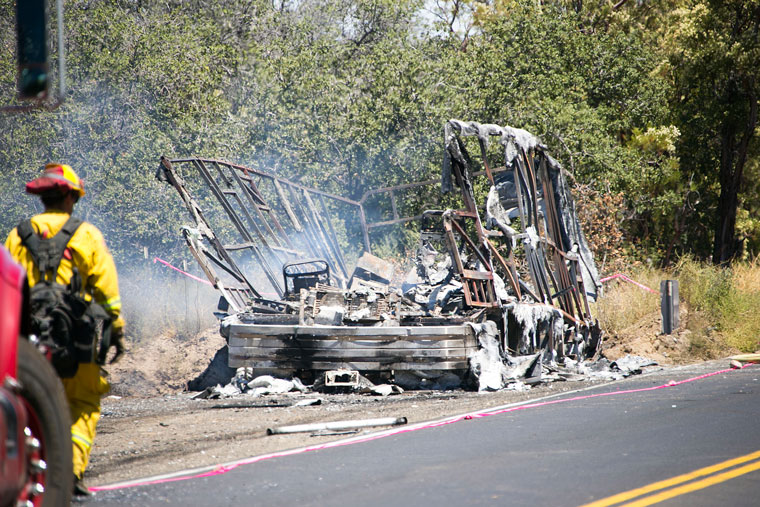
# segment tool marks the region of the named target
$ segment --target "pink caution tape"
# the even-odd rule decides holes
[[[213,284],[206,280],[202,279],[174,266],[167,261],[157,257],[154,257],[153,260],[154,263],[158,262],[194,280],[199,282],[213,287]],[[259,293],[263,296],[277,297],[277,293],[269,293]]]
[[[603,278],[599,281],[602,283],[618,278],[633,284],[643,289],[653,293],[657,294],[658,292],[631,279],[623,274],[619,273],[617,274]]]
[[[208,285],[213,286],[208,280],[202,279],[184,271],[172,265],[168,262],[158,257],[154,257],[153,260],[154,263],[158,262],[186,276],[194,280]]]
[[[650,391],[672,387],[703,379],[750,366],[752,364],[746,364],[740,367],[726,369],[679,381],[671,381],[665,384],[651,387],[593,394],[555,400],[532,403],[495,410],[487,410],[456,416],[438,421],[426,422],[363,436],[290,450],[261,455],[244,459],[236,462],[217,466],[208,471],[165,478],[94,487],[89,488],[93,491],[104,491],[180,481],[224,474],[240,466],[251,464],[275,458],[301,454],[307,452],[326,449],[367,442],[399,434],[443,426],[465,420],[469,420],[534,408],[589,399]]]

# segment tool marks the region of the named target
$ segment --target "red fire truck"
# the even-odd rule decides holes
[[[61,382],[52,367],[28,336],[28,292],[25,272],[10,256],[4,247],[0,245],[0,506],[69,506],[72,490],[72,452],[68,407]]]

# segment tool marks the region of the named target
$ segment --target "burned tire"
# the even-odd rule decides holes
[[[34,505],[47,507],[68,506],[71,500],[73,484],[71,430],[69,411],[62,384],[54,369],[32,343],[25,339],[19,339],[18,348],[18,379],[21,384],[21,396],[28,413],[27,460],[28,475],[25,489],[21,494],[20,500],[30,500]]]

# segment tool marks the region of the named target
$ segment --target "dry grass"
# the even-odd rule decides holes
[[[659,292],[660,280],[674,279],[679,281],[679,294],[682,308],[681,319],[681,335],[685,329],[689,342],[689,353],[694,358],[706,359],[727,356],[737,351],[751,352],[760,348],[760,285],[760,260],[734,264],[730,269],[716,266],[689,258],[681,258],[673,271],[642,268],[626,273],[634,280]],[[660,320],[660,294],[653,294],[632,284],[620,281],[611,281],[605,288],[604,296],[595,304],[593,311],[606,333],[620,341],[635,339],[634,333],[646,323]]]
[[[757,258],[749,262],[737,264],[732,267],[734,286],[739,292],[746,294],[754,293],[760,291],[760,259]]]
[[[633,279],[659,292],[660,280],[675,279],[679,281],[680,304],[688,310],[682,313],[681,328],[687,330],[690,343],[690,353],[696,358],[711,358],[725,356],[737,351],[752,352],[760,348],[760,295],[760,261],[736,263],[729,269],[683,257],[672,272],[653,269],[635,269],[628,275]],[[659,319],[660,305],[659,294],[652,294],[632,284],[614,281],[606,289],[606,294],[595,306],[595,311],[602,327],[609,335],[624,338],[625,333],[641,321]]]
[[[760,266],[757,259],[750,262],[736,262],[729,268],[725,268],[697,262],[692,259],[685,258],[679,261],[677,268],[682,287],[682,297],[710,320],[704,334],[709,337],[714,330],[720,337],[720,347],[727,352],[735,350],[750,352],[757,350],[760,343],[760,321],[757,317],[760,313]]]
[[[722,326],[728,345],[744,352],[753,352],[760,347],[760,306],[760,267],[756,259],[748,263],[737,264],[732,270],[732,283],[733,289],[721,306],[722,314]]]
[[[642,320],[652,315],[653,312],[659,312],[659,295],[645,290],[633,284],[618,279],[607,283],[603,295],[594,305],[592,310],[599,320],[601,326],[607,334],[615,336]],[[627,275],[637,282],[659,292],[660,280],[664,279],[664,275],[661,271],[652,269],[640,269]]]

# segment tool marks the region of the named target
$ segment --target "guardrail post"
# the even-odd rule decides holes
[[[673,331],[678,329],[679,325],[679,303],[678,280],[663,280],[660,285],[661,299],[662,329],[662,333],[668,335],[673,333]]]

